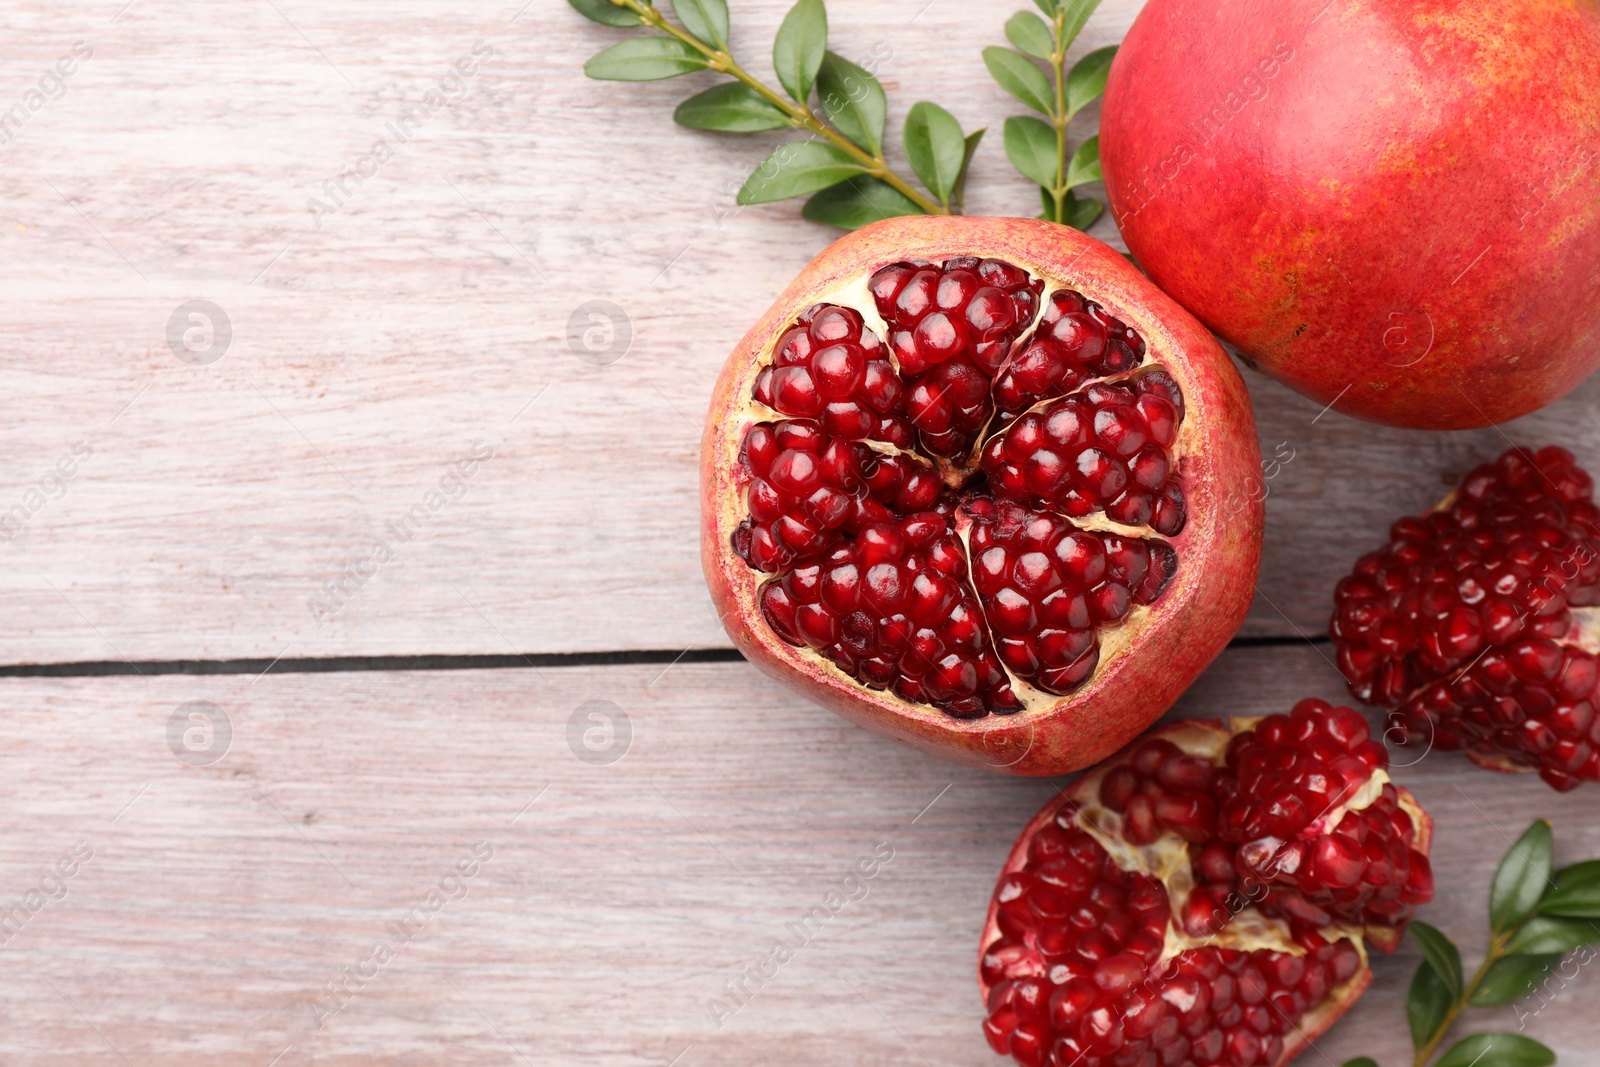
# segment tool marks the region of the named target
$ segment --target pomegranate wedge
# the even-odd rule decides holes
[[[1393,952],[1414,909],[1431,898],[1430,820],[1408,793],[1388,782],[1386,751],[1370,739],[1366,721],[1354,711],[1307,699],[1286,715],[1229,721],[1196,720],[1165,727],[1084,776],[1035,816],[1016,843],[996,887],[982,939],[978,978],[987,1009],[984,1031],[993,1049],[1028,1067],[1281,1067],[1344,1013],[1371,981],[1367,948]]]
[[[1600,682],[1600,512],[1593,500],[1593,481],[1564,449],[1549,447],[1533,452],[1514,448],[1470,473],[1457,490],[1429,514],[1402,519],[1391,528],[1388,546],[1362,557],[1335,590],[1336,609],[1330,625],[1340,667],[1357,699],[1390,708],[1395,727],[1414,751],[1467,749],[1469,758],[1495,770],[1537,770],[1546,783],[1563,792],[1600,778],[1600,724],[1594,713]]]

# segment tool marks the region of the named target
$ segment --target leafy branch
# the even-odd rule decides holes
[[[685,99],[674,112],[675,121],[688,128],[745,134],[793,127],[812,136],[777,148],[754,170],[737,194],[737,204],[750,205],[809,195],[803,214],[809,219],[851,229],[894,215],[961,213],[966,173],[983,130],[967,136],[951,113],[928,101],[913,105],[904,124],[904,149],[921,189],[889,167],[884,153],[887,95],[873,74],[830,50],[824,0],[798,0],[782,22],[773,44],[773,68],[783,93],[766,85],[735,60],[730,47],[727,0],[674,0],[673,11],[681,25],[673,24],[647,0],[568,0],[588,19],[613,27],[643,27],[657,32],[624,40],[589,59],[584,70],[591,78],[624,81],[660,80],[705,69],[733,79]]]
[[[1490,900],[1490,940],[1483,960],[1469,980],[1465,978],[1459,950],[1442,932],[1423,922],[1412,922],[1409,933],[1424,955],[1409,990],[1407,1013],[1415,1051],[1412,1067],[1426,1067],[1466,1008],[1507,1005],[1537,990],[1566,955],[1600,940],[1600,868],[1600,861],[1588,861],[1553,871],[1553,833],[1547,820],[1535,821],[1503,857],[1492,882]],[[1555,1062],[1555,1053],[1540,1043],[1514,1033],[1475,1033],[1452,1044],[1432,1067],[1544,1067]],[[1370,1057],[1348,1061],[1343,1067],[1378,1067]]]
[[[996,46],[984,49],[983,58],[992,76],[1009,94],[1048,118],[1048,122],[1030,115],[1012,116],[1004,124],[1004,148],[1015,169],[1039,184],[1044,210],[1042,218],[1084,229],[1098,217],[1104,207],[1094,198],[1079,199],[1071,190],[1102,179],[1097,136],[1088,138],[1069,154],[1068,127],[1075,115],[1104,92],[1116,45],[1092,51],[1067,70],[1065,56],[1100,0],[1034,0],[1049,22],[1028,11],[1017,12],[1005,25],[1006,36],[1016,50]]]

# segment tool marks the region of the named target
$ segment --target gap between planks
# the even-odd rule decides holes
[[[357,656],[312,658],[89,661],[0,665],[0,677],[63,677],[267,674],[397,671],[495,670],[692,663],[742,663],[745,657],[735,648],[698,648],[675,651],[660,649],[534,654]],[[1310,637],[1237,637],[1227,645],[1228,649],[1287,647],[1328,644],[1326,635]]]

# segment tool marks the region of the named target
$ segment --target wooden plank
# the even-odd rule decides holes
[[[832,231],[799,220],[794,203],[734,210],[731,191],[780,134],[730,138],[674,128],[669,109],[710,75],[636,86],[583,79],[582,60],[618,36],[553,2],[484,10],[440,3],[255,5],[202,24],[177,0],[138,0],[113,20],[23,3],[0,12],[0,57],[9,71],[43,71],[83,41],[93,53],[7,144],[0,189],[8,220],[0,239],[0,363],[12,400],[0,425],[1,513],[23,508],[0,571],[0,662],[726,647],[698,574],[695,459],[706,396],[726,350]],[[1295,456],[1271,483],[1268,555],[1251,635],[1321,630],[1332,580],[1399,513],[1431,502],[1444,475],[1501,449],[1499,432],[1430,436],[1355,425],[1252,375],[1268,455],[1282,445]],[[944,100],[969,128],[997,125],[1019,107],[987,78],[977,46],[1002,40],[1003,13],[981,5],[836,2],[829,6],[835,44],[850,55],[878,55],[898,119],[914,99]],[[595,298],[620,305],[632,326],[631,347],[611,365],[586,364],[568,348],[568,319]],[[168,341],[169,319],[192,299],[218,304],[233,327],[226,354],[204,367],[178,360]],[[1600,455],[1593,386],[1509,433],[1522,441],[1573,439],[1588,460]],[[981,213],[1033,212],[1033,196],[991,138],[975,164],[971,209]],[[408,542],[387,535],[477,443],[495,451]],[[788,0],[736,3],[735,43],[758,67]],[[388,129],[464,58],[478,67],[403,144]],[[385,138],[395,153],[329,212],[307,208]],[[1120,40],[1138,0],[1106,0],[1088,26],[1080,50]],[[341,602],[321,590],[350,566],[375,572]],[[393,561],[370,565],[377,539],[394,548]]]
[[[357,1063],[641,1065],[999,1063],[983,1046],[974,977],[976,939],[993,880],[1015,833],[1054,786],[944,765],[862,732],[773,686],[745,664],[522,671],[0,680],[0,904],[14,908],[79,841],[93,851],[52,899],[5,939],[9,979],[0,985],[0,1059],[13,1064],[168,1063],[175,1065]],[[1461,941],[1469,961],[1480,950],[1488,874],[1510,836],[1536,814],[1554,818],[1561,860],[1600,855],[1589,792],[1558,796],[1528,777],[1498,778],[1442,753],[1398,773],[1436,816],[1438,900],[1423,914]],[[1338,681],[1316,648],[1234,650],[1185,698],[1182,714],[1263,713],[1310,694],[1338,697]],[[1301,1062],[1335,1064],[1360,1053],[1406,1063],[1402,993],[1416,959],[1410,947],[1378,962],[1375,990]],[[844,908],[719,1028],[709,1004],[882,842],[895,850],[859,899]],[[1590,968],[1548,1006],[1528,1030],[1578,1065],[1600,1037]],[[169,751],[167,733],[175,709],[197,699],[216,703],[231,723],[231,745],[214,763],[190,766]],[[609,701],[631,724],[615,763],[581,762],[569,742],[570,718],[589,701]],[[347,967],[361,970],[342,1009],[320,1020],[312,1007]],[[483,860],[459,884],[446,876],[475,851]],[[392,960],[367,966],[376,942],[395,943]],[[453,899],[415,916],[442,883]],[[389,926],[411,914],[415,933],[404,941]],[[1474,1018],[1515,1028],[1510,1009]]]
[[[1430,509],[1469,471],[1514,446],[1535,448],[1554,443],[1570,449],[1590,471],[1600,471],[1600,426],[1592,416],[1600,403],[1600,379],[1591,378],[1567,397],[1534,414],[1501,426],[1472,431],[1424,432],[1369,425],[1328,411],[1256,372],[1245,372],[1256,408],[1259,436],[1266,469],[1267,513],[1265,545],[1256,601],[1241,633],[1250,636],[1326,634],[1335,583],[1350,571],[1359,555],[1381,548],[1394,521]]]

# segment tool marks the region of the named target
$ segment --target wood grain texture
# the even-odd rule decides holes
[[[284,2],[227,9],[169,0],[137,0],[126,8],[11,3],[0,14],[4,111],[80,41],[94,53],[1,147],[0,364],[11,398],[0,426],[1,507],[32,513],[0,550],[0,662],[726,647],[697,568],[695,462],[699,423],[722,355],[833,231],[799,220],[795,203],[735,210],[731,195],[746,172],[782,136],[728,137],[674,128],[670,107],[711,75],[643,85],[589,82],[582,60],[618,36],[550,0],[487,6]],[[1265,453],[1295,456],[1270,483],[1268,549],[1251,635],[1321,630],[1333,578],[1401,512],[1431,503],[1445,477],[1502,448],[1499,431],[1429,436],[1356,425],[1251,374]],[[1019,110],[984,72],[978,46],[1001,41],[1005,10],[941,0],[834,0],[833,42],[850,56],[879,55],[896,128],[912,100],[940,99],[971,129]],[[387,526],[417,506],[478,440],[495,456],[323,625],[310,605],[326,582],[367,559]],[[206,367],[178,361],[166,340],[169,316],[194,298],[222,306],[234,329],[226,355]],[[611,365],[585,364],[567,346],[568,318],[592,299],[613,300],[631,323],[631,347]],[[1593,412],[1600,388],[1593,387],[1506,432],[1520,441],[1573,440],[1587,460],[1600,457]],[[976,158],[970,207],[981,214],[1032,213],[1035,193],[1006,164],[996,134]],[[403,144],[389,129],[478,46],[494,52]],[[735,2],[735,45],[759,70],[785,0]],[[382,139],[394,152],[329,215],[307,209]],[[1106,0],[1083,35],[1080,51],[1120,40],[1138,0]],[[65,484],[27,495],[79,441],[93,452]]]
[[[974,965],[985,901],[1015,832],[1052,793],[1052,783],[949,767],[867,734],[776,688],[744,664],[672,667],[193,678],[0,680],[0,904],[9,910],[80,840],[94,856],[5,943],[0,1060],[14,1065],[143,1064],[447,1064],[744,1065],[1000,1064],[982,1042]],[[1422,913],[1460,941],[1470,964],[1482,945],[1488,876],[1505,845],[1535,815],[1552,817],[1563,862],[1600,854],[1588,792],[1557,796],[1531,777],[1494,777],[1438,752],[1397,773],[1437,818],[1437,900]],[[1265,714],[1306,695],[1338,696],[1339,682],[1316,648],[1230,651],[1181,704],[1178,714]],[[1416,958],[1410,945],[1378,963],[1375,989],[1299,1063],[1321,1065],[1368,1053],[1388,1065],[1408,1062],[1402,997]],[[879,874],[719,1029],[708,1005],[882,841],[895,851]],[[446,876],[483,841],[493,850],[458,899],[445,904],[319,1028],[311,1005]],[[1528,1026],[1571,1066],[1590,1062],[1600,1023],[1586,1007],[1600,987],[1587,969]],[[231,748],[210,766],[184,765],[167,748],[168,717],[191,700],[215,701],[233,725]],[[580,763],[568,741],[568,720],[584,702],[602,700],[628,716],[632,735],[619,762]],[[1474,1013],[1477,1024],[1516,1027],[1508,1009]]]
[[[9,4],[0,12],[1,114],[80,41],[94,54],[0,146],[0,365],[10,397],[0,428],[0,507],[29,513],[0,548],[0,662],[725,647],[699,575],[695,473],[699,422],[722,355],[833,232],[799,220],[794,203],[735,210],[732,191],[779,135],[734,139],[673,128],[669,109],[710,76],[640,86],[585,81],[582,60],[617,37],[550,0],[482,6],[277,0],[258,6],[116,0],[104,5]],[[29,1065],[582,1064],[999,1064],[981,1041],[974,972],[978,926],[1010,839],[1053,786],[949,767],[857,730],[736,664],[667,667],[0,681],[0,922],[39,889],[38,912],[1,930],[0,1062]],[[1320,631],[1333,578],[1399,514],[1428,505],[1458,473],[1505,446],[1500,431],[1424,436],[1354,424],[1250,373],[1265,454],[1294,456],[1268,481],[1268,547],[1251,635]],[[1508,837],[1538,814],[1554,818],[1563,860],[1600,855],[1588,792],[1558,797],[1530,778],[1497,778],[1437,753],[1398,773],[1438,819],[1438,900],[1424,914],[1476,954],[1488,876]],[[832,0],[833,40],[849,56],[880,55],[896,126],[912,100],[939,99],[974,129],[1019,110],[983,71],[978,47],[1001,42],[1005,9],[939,0]],[[1320,649],[1230,650],[1174,714],[1260,714],[1342,688]],[[1415,956],[1379,960],[1376,988],[1302,1063],[1406,1062],[1402,996]],[[709,1005],[883,841],[895,858],[735,1015],[718,1024]],[[454,495],[321,626],[307,602],[441,484]],[[1584,1063],[1600,1038],[1591,968],[1528,1024],[1570,1064]],[[1600,459],[1594,383],[1505,433],[1520,442],[1568,440],[1586,461]],[[170,350],[167,323],[180,304],[200,298],[225,309],[234,337],[220,361],[193,367]],[[568,347],[569,317],[596,298],[621,306],[633,336],[620,360],[591,366]],[[169,749],[169,722],[182,703],[221,706],[234,734],[218,762],[187,766]],[[1033,212],[1034,196],[991,140],[977,160],[969,206],[981,213]],[[481,41],[494,51],[403,144],[389,129]],[[618,763],[581,761],[587,701],[627,715],[632,737]],[[735,46],[759,58],[788,0],[735,0]],[[394,153],[319,222],[307,205],[382,140]],[[1139,0],[1106,0],[1078,50],[1120,40]],[[64,883],[46,876],[80,842],[94,853]],[[320,1019],[315,1007],[341,979],[354,990],[340,1011]],[[471,879],[449,881],[456,863],[478,857]],[[394,957],[366,969],[379,940]],[[1514,1029],[1510,1010],[1479,1016]]]

